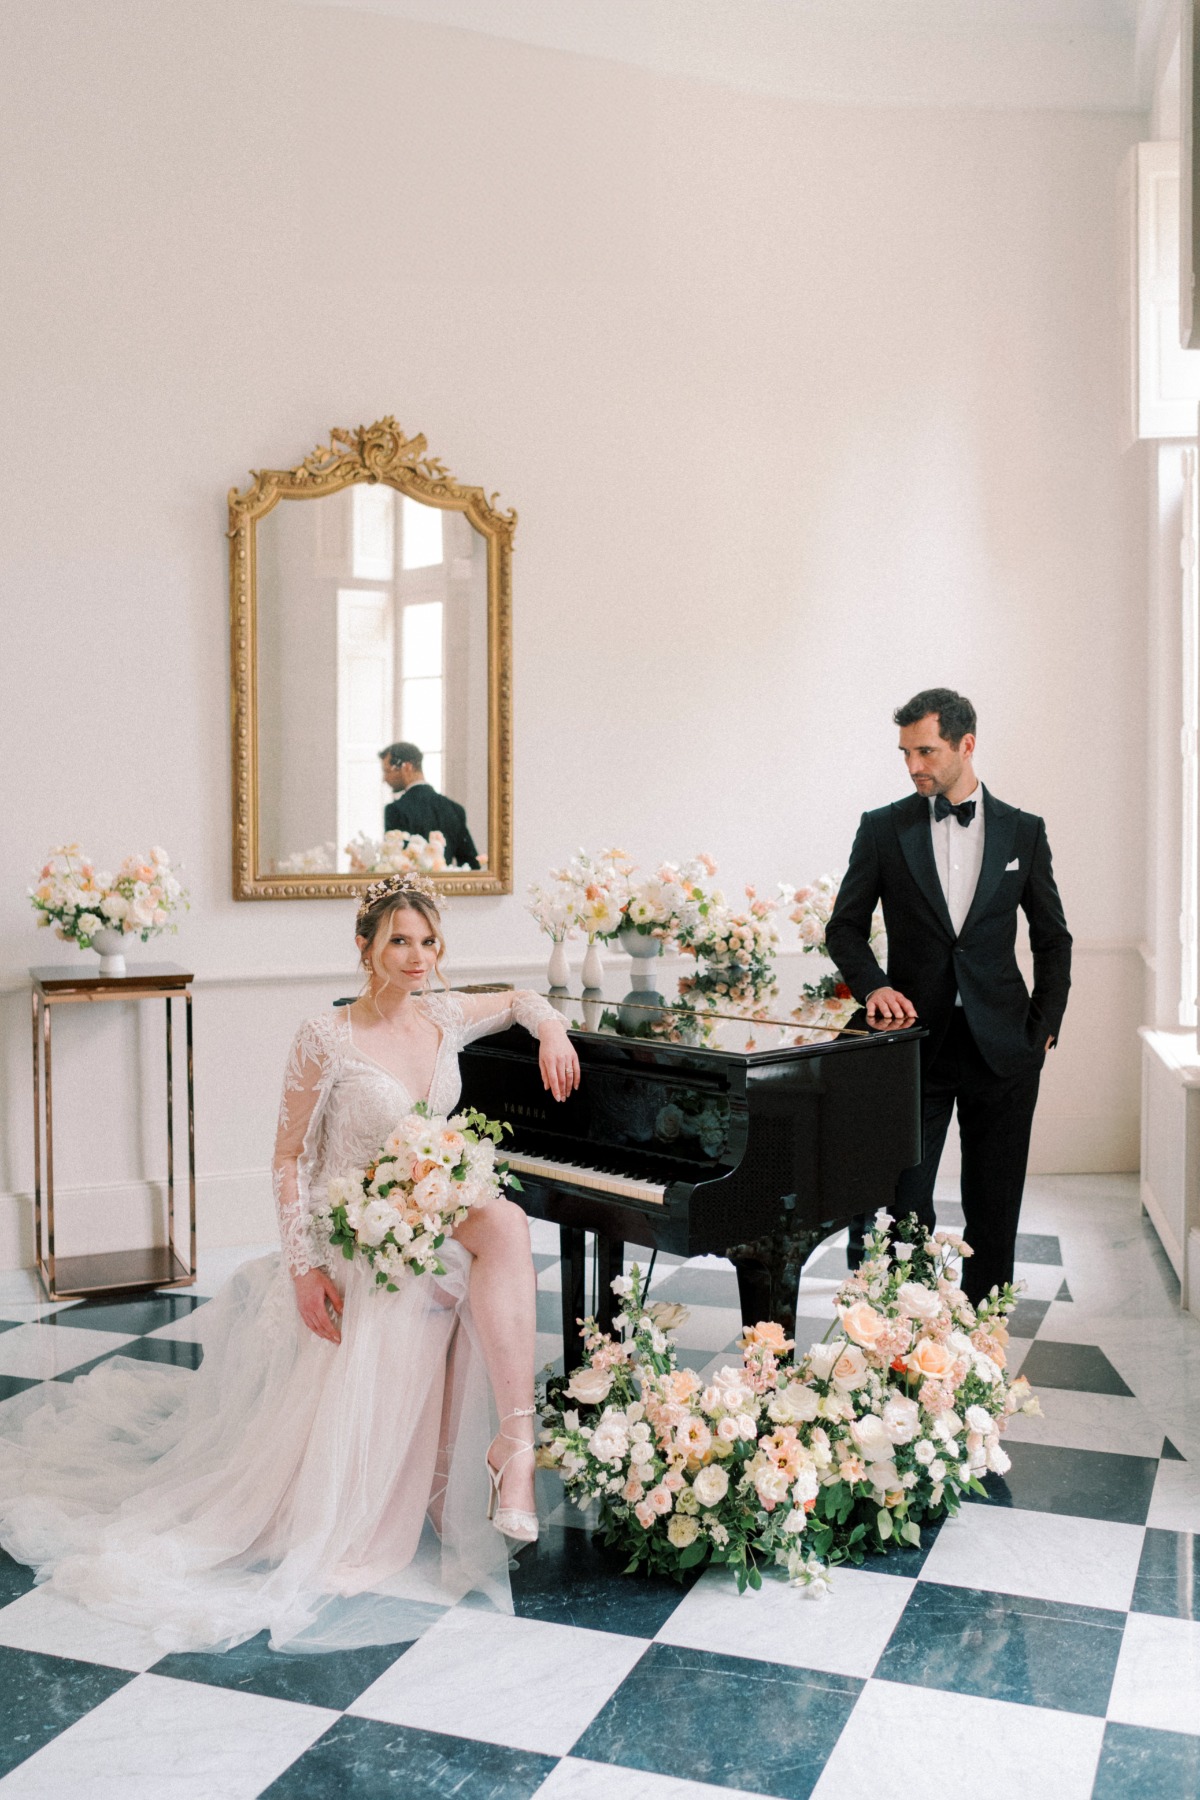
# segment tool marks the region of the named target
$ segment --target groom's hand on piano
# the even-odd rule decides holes
[[[557,1101],[565,1101],[580,1084],[580,1066],[578,1056],[564,1026],[556,1021],[546,1021],[539,1030],[539,1065],[544,1086]]]
[[[906,997],[893,988],[885,986],[873,991],[867,998],[866,1009],[869,1022],[876,1022],[882,1019],[911,1023],[917,1018],[916,1009]]]

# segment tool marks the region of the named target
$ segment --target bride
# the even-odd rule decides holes
[[[273,1648],[327,1650],[411,1639],[470,1590],[511,1612],[508,1538],[535,1539],[533,1428],[535,1281],[525,1214],[513,1202],[496,1197],[461,1224],[439,1253],[447,1273],[407,1278],[394,1294],[375,1287],[369,1264],[335,1255],[311,1222],[330,1178],[369,1161],[401,1116],[423,1100],[432,1114],[451,1114],[460,1096],[458,1053],[467,1042],[518,1023],[539,1038],[542,1080],[557,1101],[579,1085],[579,1063],[560,1016],[542,999],[524,991],[471,995],[426,990],[445,950],[434,894],[420,878],[393,876],[372,886],[358,911],[356,937],[366,983],[360,999],[304,1022],[288,1056],[273,1167],[283,1252],[246,1262],[202,1312],[205,1357],[197,1373],[117,1356],[73,1384],[45,1383],[45,1404],[12,1427],[0,1417],[0,1544],[60,1595],[146,1631],[164,1651],[227,1648],[269,1629]],[[489,1383],[501,1429],[492,1434]]]

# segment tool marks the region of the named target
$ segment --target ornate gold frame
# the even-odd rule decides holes
[[[390,414],[369,427],[331,431],[329,446],[320,446],[295,469],[254,471],[251,486],[229,491],[233,793],[233,897],[238,900],[350,897],[363,893],[370,879],[343,873],[304,877],[259,874],[258,861],[257,618],[256,523],[284,498],[316,498],[360,482],[383,482],[419,501],[463,513],[488,542],[488,617],[489,767],[488,868],[455,872],[436,879],[444,893],[492,895],[512,892],[512,755],[511,560],[517,511],[501,512],[481,488],[459,485],[439,459],[428,456],[425,436],[408,437]]]

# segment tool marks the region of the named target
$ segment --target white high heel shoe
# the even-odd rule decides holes
[[[503,1430],[505,1419],[536,1415],[536,1407],[518,1409],[503,1416],[500,1430],[493,1444],[501,1437],[519,1445],[505,1459],[497,1470],[490,1461],[490,1448],[485,1460],[490,1486],[488,1510],[487,1516],[497,1530],[506,1536],[525,1543],[535,1542],[539,1535],[539,1524],[536,1512],[505,1506],[500,1503],[501,1480],[509,1464],[518,1456],[525,1453],[534,1454],[534,1444],[514,1437]]]

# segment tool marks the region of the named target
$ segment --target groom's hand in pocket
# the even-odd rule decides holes
[[[299,1312],[304,1325],[316,1335],[335,1344],[340,1343],[340,1329],[330,1316],[329,1307],[340,1317],[345,1302],[333,1281],[323,1270],[315,1269],[292,1278]]]

